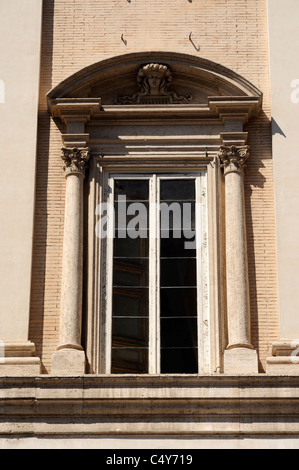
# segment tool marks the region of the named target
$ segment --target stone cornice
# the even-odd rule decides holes
[[[222,121],[229,118],[240,119],[245,123],[252,117],[258,115],[261,110],[262,104],[262,97],[257,98],[257,97],[222,97],[210,97],[208,100],[209,108],[217,114]]]
[[[48,101],[48,107],[51,114],[53,118],[57,118],[61,120],[65,124],[68,122],[73,121],[88,122],[91,118],[93,114],[100,111],[101,107],[101,98],[57,98]]]
[[[261,374],[249,376],[226,376],[222,375],[206,376],[101,376],[86,375],[77,377],[40,376],[32,377],[7,377],[0,379],[0,435],[20,436],[25,435],[37,436],[72,435],[157,435],[219,436],[238,435],[246,436],[279,434],[285,436],[299,435],[299,377],[273,377]]]
[[[115,119],[120,121],[124,119],[151,119],[156,120],[160,118],[173,120],[190,119],[206,119],[210,120],[215,119],[222,122],[228,119],[240,120],[243,124],[249,120],[252,116],[257,116],[261,108],[261,98],[251,97],[238,96],[234,97],[210,97],[207,105],[180,104],[134,105],[110,105],[102,106],[101,102],[101,98],[60,98],[49,100],[48,103],[49,110],[53,118],[58,118],[64,123],[78,121],[87,123],[92,119],[103,121]]]

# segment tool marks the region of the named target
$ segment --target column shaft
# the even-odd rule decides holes
[[[66,200],[65,211],[64,234],[63,259],[62,277],[60,323],[60,349],[64,347],[72,347],[76,349],[82,349],[81,345],[82,295],[82,280],[83,248],[82,244],[83,212],[82,206],[83,196],[83,175],[78,173],[69,173],[66,179]]]
[[[56,352],[52,355],[52,373],[59,375],[66,375],[83,374],[85,371],[85,354],[81,344],[82,316],[82,287],[83,265],[83,184],[85,173],[85,168],[89,158],[89,153],[87,148],[81,149],[62,149],[62,157],[65,163],[66,189],[63,254],[60,321],[60,328],[59,345]]]
[[[237,347],[247,347],[252,348],[250,341],[250,316],[249,293],[246,241],[244,202],[243,175],[242,172],[234,171],[227,173],[225,177],[225,197],[227,210],[226,211],[226,271],[227,293],[228,328],[229,342],[228,348]]]
[[[224,169],[225,185],[225,214],[226,236],[226,286],[227,308],[228,344],[224,356],[224,372],[229,374],[258,373],[258,368],[257,354],[251,343],[250,320],[250,309],[247,250],[245,210],[244,187],[244,164],[248,157],[248,146],[234,146],[228,147],[222,146],[220,152],[220,158]]]

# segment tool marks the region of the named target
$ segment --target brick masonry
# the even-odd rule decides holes
[[[187,53],[206,58],[223,65],[239,73],[261,89],[264,95],[263,111],[260,117],[246,127],[251,132],[251,158],[247,166],[245,185],[253,345],[258,349],[260,360],[260,372],[264,371],[266,357],[271,354],[271,343],[279,337],[277,290],[276,248],[271,148],[270,106],[267,16],[266,0],[130,0],[46,0],[44,4],[39,114],[36,198],[30,330],[30,340],[34,341],[42,361],[44,374],[50,372],[51,356],[58,343],[61,270],[65,181],[60,157],[61,139],[59,124],[52,121],[47,111],[45,95],[50,89],[75,72],[103,59],[127,53],[156,50]],[[191,31],[194,46],[188,38]]]

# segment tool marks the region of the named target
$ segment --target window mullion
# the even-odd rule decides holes
[[[104,370],[106,374],[110,374],[111,372],[112,352],[111,348],[112,344],[112,310],[113,288],[113,245],[115,233],[114,231],[115,229],[114,225],[115,221],[114,212],[114,179],[110,177],[108,181],[109,195],[106,202],[108,202],[107,209],[108,222],[107,227],[107,251],[106,255],[108,260],[112,262],[107,263],[107,275],[106,284],[107,288],[106,297],[107,305],[106,312],[110,313],[106,316],[105,327],[105,341],[108,346],[106,349],[105,361],[104,366]]]
[[[156,361],[156,366],[158,375],[161,373],[161,339],[160,316],[160,262],[160,239],[161,235],[160,230],[161,226],[160,213],[160,177],[156,177],[156,246],[156,258],[155,262],[156,266],[156,352],[157,356]]]
[[[150,193],[149,216],[149,294],[150,292],[149,299],[149,374],[156,374],[160,372],[157,367],[158,363],[158,344],[157,344],[159,335],[158,332],[158,320],[157,316],[158,302],[157,268],[158,237],[157,216],[157,176],[154,174],[150,180]]]

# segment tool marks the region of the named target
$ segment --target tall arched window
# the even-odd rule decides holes
[[[60,118],[65,125],[63,157],[67,176],[65,247],[62,295],[60,344],[52,362],[62,369],[64,356],[83,369],[86,357],[89,372],[105,374],[211,373],[216,370],[257,371],[257,355],[251,346],[243,183],[243,168],[250,154],[244,124],[261,110],[262,93],[243,78],[222,66],[192,56],[170,53],[137,53],[110,59],[87,68],[64,81],[48,94],[49,107],[54,118]],[[106,236],[99,236],[99,224],[106,218]],[[164,208],[170,226],[166,228],[160,207]],[[88,166],[84,185],[83,179]]]

